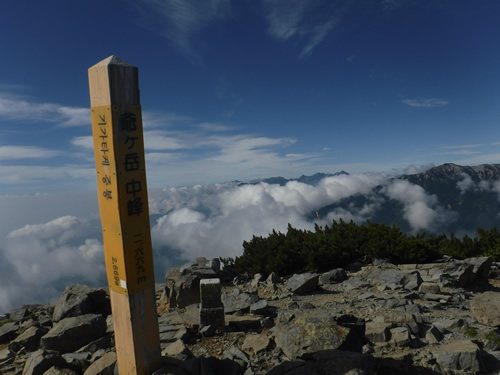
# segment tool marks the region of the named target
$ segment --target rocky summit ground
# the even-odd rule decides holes
[[[268,276],[229,274],[222,272],[217,261],[199,258],[196,262],[178,269],[168,269],[165,284],[157,285],[158,318],[163,365],[155,374],[190,375],[229,374],[254,375],[417,374],[500,374],[500,281],[498,267],[490,258],[474,258],[463,260],[443,259],[440,263],[397,266],[381,260],[370,264],[353,264],[349,268],[332,270],[324,274],[305,273],[284,279],[274,274]],[[57,374],[118,374],[114,349],[113,321],[106,289],[75,285],[67,288],[56,304],[24,306],[0,318],[0,374],[52,375]],[[219,278],[222,286],[223,328],[215,324],[200,324],[200,280]]]

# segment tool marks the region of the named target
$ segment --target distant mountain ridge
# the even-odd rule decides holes
[[[323,179],[327,177],[331,177],[345,175],[349,175],[349,173],[342,171],[331,174],[319,173],[314,174],[310,176],[303,175],[298,178],[287,179],[280,176],[253,180],[247,183],[240,183],[240,185],[249,184],[255,185],[262,182],[270,184],[277,184],[281,186],[285,186],[289,181],[295,181],[315,186]]]
[[[500,164],[484,164],[476,166],[462,166],[451,163],[447,163],[417,174],[405,175],[399,177],[421,186],[426,189],[438,183],[446,183],[450,181],[457,181],[464,178],[467,174],[476,184],[482,180],[489,181],[495,181],[500,179]]]
[[[478,228],[485,228],[500,227],[500,164],[484,164],[476,166],[463,166],[447,163],[416,174],[403,175],[391,181],[403,180],[422,187],[428,196],[437,198],[437,203],[441,208],[441,214],[448,219],[435,224],[431,231],[435,232],[460,233],[474,232]],[[333,212],[360,212],[363,208],[376,203],[379,207],[370,219],[371,221],[384,223],[390,225],[396,225],[408,232],[412,229],[404,216],[405,205],[400,201],[388,197],[383,186],[377,186],[368,194],[357,194],[346,198],[318,210],[319,216],[324,217]],[[310,214],[310,220],[314,219],[316,212]]]
[[[464,166],[448,163],[417,174],[400,176],[400,179],[405,180],[420,186],[429,194],[435,195],[442,206],[458,214],[458,218],[455,224],[447,229],[453,231],[463,229],[470,231],[480,228],[500,227],[500,203],[499,199],[500,187],[500,164],[484,164],[476,166]]]

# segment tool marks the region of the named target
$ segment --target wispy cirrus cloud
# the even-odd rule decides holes
[[[187,122],[191,122],[194,120],[191,117],[174,113],[153,111],[146,111],[142,113],[143,125],[145,129],[164,127],[162,128],[174,126],[178,124],[183,124]]]
[[[479,154],[482,152],[478,151],[473,151],[469,149],[460,149],[462,150],[458,150],[443,152],[440,154],[449,155],[470,155]]]
[[[342,11],[329,1],[278,0],[263,0],[263,5],[268,25],[268,31],[270,35],[279,40],[286,41],[290,39],[298,39],[302,44],[302,50],[300,54],[300,59],[309,55],[316,46],[321,43],[328,33],[332,30],[339,20]]]
[[[461,165],[468,165],[491,164],[500,164],[500,153],[485,153],[483,154],[479,154],[476,156],[472,156],[465,159],[457,159],[452,161],[453,163]]]
[[[202,123],[198,125],[198,129],[214,132],[223,132],[231,130],[231,127],[221,123],[211,123],[205,122],[207,123]]]
[[[0,161],[12,160],[35,159],[42,159],[51,158],[56,156],[61,153],[57,150],[53,150],[32,146],[0,146]]]
[[[486,145],[482,144],[466,144],[464,145],[451,145],[443,146],[439,149],[442,151],[438,153],[440,154],[445,155],[468,155],[481,154],[482,152],[478,149]]]
[[[401,99],[400,102],[401,102],[408,105],[412,107],[425,107],[429,108],[434,107],[441,107],[445,106],[449,104],[449,101],[444,99],[438,98],[407,98],[405,99]]]
[[[168,39],[173,46],[192,63],[198,65],[202,64],[202,57],[196,47],[197,38],[200,33],[214,23],[225,20],[231,15],[232,9],[231,0],[214,0],[210,1],[182,0],[163,1],[159,0],[141,0],[134,4],[142,18],[137,21],[143,27],[158,32]],[[262,0],[262,6],[268,26],[268,34],[277,39],[283,41],[293,40],[298,41],[301,47],[300,59],[310,54],[316,46],[320,44],[331,30],[335,27],[346,7],[339,3],[326,0],[307,1],[303,0]]]
[[[2,83],[0,81],[0,91],[21,91],[30,90],[31,88],[30,86],[22,84]]]
[[[464,145],[453,145],[443,146],[442,149],[452,149],[450,150],[457,149],[464,149],[477,148],[485,145],[483,144],[468,144]]]
[[[196,35],[215,21],[223,19],[230,13],[231,7],[231,0],[214,0],[208,1],[186,0],[174,0],[170,1],[154,0],[142,0],[135,4],[142,14],[143,20],[138,21],[141,26],[158,31],[167,38],[174,47],[194,64],[202,64],[202,58],[194,46],[194,39]]]
[[[408,3],[414,2],[414,0],[382,0],[382,5],[384,9],[389,11],[398,9],[399,8]]]
[[[93,150],[94,145],[93,144],[93,140],[92,136],[76,136],[78,137],[73,137],[70,141],[70,143],[74,146],[81,147],[85,149],[88,149]]]
[[[176,132],[169,132],[161,130],[152,130],[144,132],[144,136],[145,148],[148,150],[174,150],[191,148],[189,144],[185,142],[182,136]]]
[[[50,122],[61,127],[70,127],[88,125],[90,124],[90,113],[88,108],[68,106],[52,103],[41,103],[18,97],[14,95],[8,95],[4,93],[0,93],[0,118],[5,118],[11,120],[18,120],[35,121]]]
[[[79,165],[50,166],[46,165],[37,166],[33,165],[10,165],[4,166],[0,165],[0,175],[3,175],[0,185],[18,184],[24,186],[29,186],[36,190],[41,188],[39,184],[49,182],[49,186],[61,186],[66,184],[84,181],[89,182],[95,180],[95,168]]]
[[[298,140],[288,137],[268,137],[252,134],[234,134],[234,127],[221,123],[199,123],[186,121],[182,118],[182,130],[175,127],[164,129],[155,128],[144,130],[144,142],[150,186],[159,186],[182,184],[195,184],[207,181],[211,182],[224,181],[237,178],[244,179],[253,178],[277,174],[293,173],[293,169],[302,167],[311,167],[321,157],[316,153],[309,153],[305,152],[297,153],[290,149]],[[80,149],[80,156],[86,155],[89,160],[93,158],[93,140],[91,135],[74,137],[70,140],[70,144]],[[25,176],[30,180],[35,177]],[[88,169],[93,166],[89,164]],[[161,114],[156,114],[161,118]],[[62,169],[60,173],[66,171]]]

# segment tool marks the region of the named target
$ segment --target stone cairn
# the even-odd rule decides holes
[[[473,258],[460,261],[447,258],[432,264],[394,265],[379,259],[368,265],[354,264],[344,269],[335,269],[323,274],[307,273],[284,279],[273,273],[266,278],[261,275],[228,275],[221,271],[219,261],[199,258],[193,263],[167,272],[166,283],[157,285],[157,302],[163,365],[154,375],[261,375],[430,374],[500,374],[500,282],[498,265],[488,258]],[[107,290],[80,285],[68,286],[56,304],[24,306],[0,317],[0,375],[98,375],[117,374],[112,317]]]

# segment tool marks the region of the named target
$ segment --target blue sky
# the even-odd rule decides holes
[[[92,149],[87,68],[113,54],[139,67],[149,187],[176,186],[280,175],[290,177],[319,172],[403,172],[407,167],[454,162],[466,165],[500,162],[500,139],[498,120],[500,113],[500,45],[500,3],[493,0],[474,2],[458,0],[415,1],[411,0],[358,0],[354,1],[258,0],[166,1],[155,0],[70,2],[54,0],[45,1],[3,1],[0,16],[0,44],[3,48],[0,75],[0,188],[1,194],[23,194],[96,190]]]

